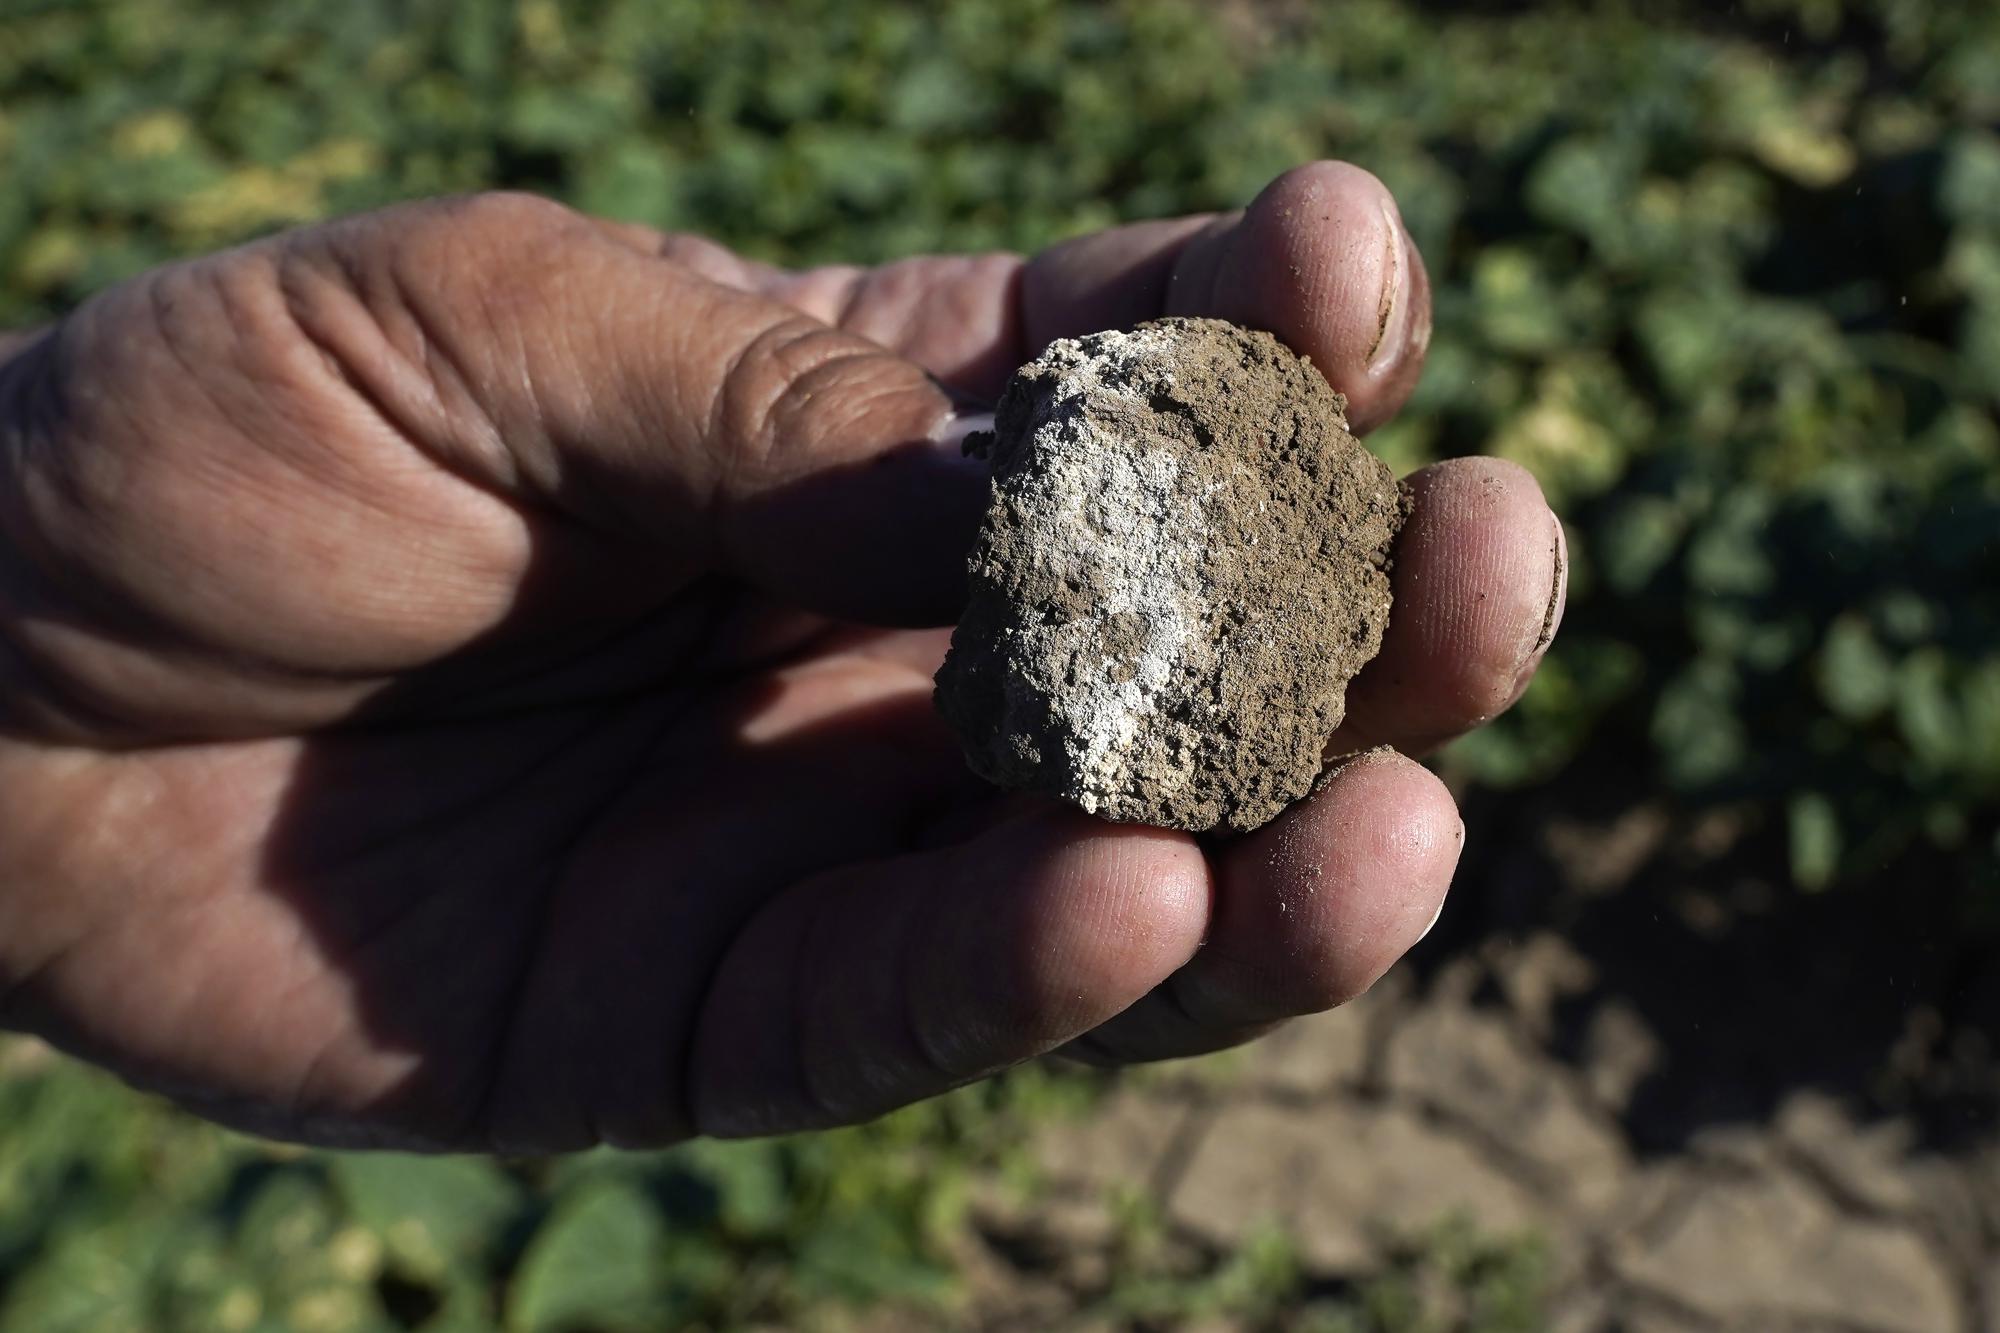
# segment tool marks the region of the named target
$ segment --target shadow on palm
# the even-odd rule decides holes
[[[799,1017],[719,1010],[710,997],[719,976],[734,971],[732,994],[774,1007],[800,1003],[812,984],[745,927],[777,898],[792,898],[820,932],[855,936],[854,946],[894,967],[890,941],[871,941],[858,880],[876,863],[976,834],[980,826],[1028,808],[973,779],[930,703],[930,680],[947,632],[865,629],[793,611],[719,576],[708,576],[635,625],[574,633],[584,649],[523,663],[512,623],[377,696],[351,724],[302,741],[258,871],[263,888],[292,911],[347,995],[346,1029],[300,1034],[299,1050],[322,1052],[300,1075],[296,1106],[307,1135],[345,1141],[374,1122],[440,1145],[574,1147],[598,1141],[661,1142],[696,1130],[695,1065],[726,1082],[732,1032]],[[810,1123],[888,1110],[815,1085],[811,1066],[844,1051],[760,1051],[755,1077],[777,1082],[761,1094]],[[840,504],[858,470],[876,485],[898,465],[883,460],[806,481],[771,499],[773,513],[811,512]],[[521,589],[524,604],[561,596],[531,559]],[[811,902],[853,903],[862,914],[834,924]],[[208,1109],[256,1125],[251,1107]]]

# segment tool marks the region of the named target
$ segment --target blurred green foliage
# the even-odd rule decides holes
[[[701,4],[670,0],[0,0],[0,325],[37,321],[146,266],[323,215],[435,192],[509,184],[611,215],[700,230],[770,260],[874,259],[926,248],[1030,247],[1114,220],[1236,205],[1297,160],[1342,155],[1388,181],[1430,263],[1438,303],[1430,369],[1411,411],[1373,439],[1401,467],[1467,451],[1497,453],[1533,468],[1569,523],[1573,603],[1555,652],[1521,707],[1447,760],[1488,784],[1540,782],[1586,755],[1683,794],[1767,811],[1805,888],[1869,874],[1930,848],[1992,882],[2000,733],[2000,7],[1947,0],[1750,0],[1723,17],[1697,0],[1448,7],[1415,0],[1231,4],[993,0],[947,5],[841,0]],[[1026,1125],[1075,1089],[1034,1073],[851,1133],[783,1143],[528,1167],[274,1154],[153,1110],[140,1114],[93,1077],[57,1069],[0,1079],[9,1132],[0,1151],[0,1323],[9,1329],[635,1328],[800,1320],[839,1301],[951,1302],[946,1249],[967,1170],[1001,1163]],[[1171,1303],[1255,1315],[1291,1282],[1283,1249],[1263,1247],[1186,1287],[1135,1262],[1115,1296],[1135,1319]],[[1386,1287],[1327,1317],[1338,1327],[1411,1328]]]
[[[0,1327],[15,1333],[374,1333],[386,1330],[641,1333],[673,1328],[831,1327],[842,1310],[887,1302],[948,1318],[955,1299],[949,1250],[975,1173],[1002,1182],[1021,1170],[1017,1149],[1026,1126],[1077,1112],[1091,1097],[1091,1081],[1029,1069],[856,1129],[750,1145],[700,1142],[659,1154],[598,1153],[513,1163],[480,1158],[304,1152],[252,1142],[133,1096],[112,1080],[17,1040],[0,1049]]]

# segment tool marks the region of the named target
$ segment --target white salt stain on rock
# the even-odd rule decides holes
[[[1181,683],[1190,650],[1205,639],[1204,588],[1197,559],[1208,535],[1203,495],[1191,493],[1174,451],[1140,433],[1104,421],[1106,405],[1123,400],[1148,409],[1153,394],[1171,389],[1173,376],[1158,363],[1166,338],[1156,330],[1100,335],[1094,356],[1069,339],[1054,343],[1043,358],[1062,368],[1031,434],[1042,468],[1027,490],[1069,520],[1053,526],[1039,557],[1101,595],[1090,616],[1059,626],[1051,637],[1071,662],[1072,690],[1052,701],[1075,786],[1069,796],[1091,813],[1131,786],[1136,741],[1144,729],[1159,729],[1165,699]],[[1109,638],[1131,644],[1131,651],[1108,658],[1102,648]],[[1123,637],[1107,631],[1121,623],[1130,629]],[[1152,775],[1172,782],[1173,772]]]
[[[1072,738],[1079,804],[1093,813],[1107,795],[1127,789],[1133,743],[1143,726],[1159,716],[1162,697],[1171,689],[1197,629],[1187,606],[1199,594],[1194,563],[1179,533],[1200,541],[1202,523],[1176,514],[1180,467],[1163,452],[1099,447],[1058,465],[1059,470],[1087,470],[1093,474],[1070,483],[1087,499],[1076,507],[1078,522],[1065,531],[1076,540],[1059,557],[1091,568],[1092,579],[1106,594],[1092,619],[1070,623],[1060,637],[1074,654],[1078,670],[1077,690],[1057,700],[1057,710]],[[1106,625],[1126,616],[1138,631],[1136,652],[1113,660],[1098,653]],[[1098,672],[1089,671],[1089,657],[1099,657]]]

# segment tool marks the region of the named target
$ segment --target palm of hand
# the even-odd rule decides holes
[[[216,371],[191,399],[160,349],[226,337],[227,323],[163,300],[156,284],[107,301],[67,335],[110,393],[49,431],[107,458],[121,485],[67,471],[68,490],[143,506],[144,539],[86,549],[88,572],[137,608],[108,616],[57,579],[17,580],[10,681],[36,680],[0,748],[0,966],[7,1016],[225,1121],[306,1140],[539,1150],[793,1128],[862,1118],[1059,1046],[1096,1059],[1146,1058],[1222,1045],[1362,988],[1423,929],[1457,857],[1448,802],[1424,772],[1400,761],[1359,765],[1269,830],[1210,856],[1184,835],[1110,826],[979,786],[929,709],[942,632],[863,629],[805,613],[748,585],[789,579],[785,558],[753,559],[747,581],[618,532],[589,467],[564,469],[560,484],[502,474],[450,429],[426,446],[332,322]],[[956,270],[842,287],[839,318],[971,392],[985,392],[1019,349],[974,316],[1015,277]],[[1350,739],[1427,743],[1496,709],[1521,660],[1520,627],[1495,620],[1420,693],[1392,679]],[[677,263],[814,310],[827,277],[762,275],[699,246],[668,243]],[[1537,545],[1546,511],[1520,478],[1483,476],[1493,542]],[[64,486],[40,498],[29,469],[11,527],[49,569]],[[288,378],[322,355],[368,392],[368,410]],[[130,329],[141,308],[187,333],[110,351],[103,329]],[[425,333],[456,389],[506,379]],[[1543,626],[1560,587],[1515,587],[1515,619]],[[313,459],[359,460],[358,476],[329,478],[284,443],[303,419]],[[800,512],[795,496],[742,526],[786,523]],[[178,478],[221,477],[194,507]],[[1462,638],[1465,617],[1444,606],[1433,619]],[[1406,657],[1431,662],[1436,644],[1411,638]],[[887,439],[911,428],[884,407]]]
[[[985,801],[930,718],[924,659],[942,646],[932,632],[852,633],[799,620],[750,660],[665,664],[659,688],[479,720],[393,723],[350,733],[227,742],[89,759],[70,781],[44,786],[42,810],[10,810],[9,827],[47,830],[39,853],[95,900],[75,903],[77,938],[21,991],[30,1005],[91,1012],[99,1032],[74,1033],[89,1051],[100,1041],[212,1115],[275,1133],[328,1140],[569,1147],[597,1141],[661,1142],[693,1132],[697,1109],[715,1129],[743,1124],[767,1102],[772,1123],[793,1126],[887,1109],[840,1079],[847,1048],[801,1040],[798,1054],[827,1056],[831,1069],[783,1068],[793,1052],[732,1048],[727,1039],[774,1017],[730,1008],[815,1004],[781,993],[791,974],[774,938],[849,875],[913,850]],[[843,974],[871,959],[887,920],[816,921]],[[664,619],[715,618],[718,606],[683,604]],[[746,937],[744,924],[769,909],[772,918]]]

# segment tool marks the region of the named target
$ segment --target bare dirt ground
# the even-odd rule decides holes
[[[1738,818],[1678,818],[1656,805],[1620,800],[1616,774],[1548,797],[1474,801],[1466,865],[1442,923],[1401,968],[1349,1008],[1297,1024],[1245,1052],[1128,1077],[1088,1121],[1049,1128],[1034,1152],[1045,1182],[1029,1206],[989,1205],[980,1218],[989,1245],[983,1327],[1073,1327],[1106,1283],[1116,1200],[1138,1194],[1157,1206],[1175,1243],[1218,1255],[1273,1222],[1289,1235],[1314,1285],[1336,1290],[1378,1271],[1397,1244],[1452,1215],[1491,1235],[1540,1235],[1549,1260],[1550,1326],[1561,1331],[1826,1330],[1830,1333],[2000,1329],[2000,1072],[1991,1047],[2000,1005],[2000,951],[1971,933],[1941,874],[1800,899],[1780,882],[1775,848]]]

